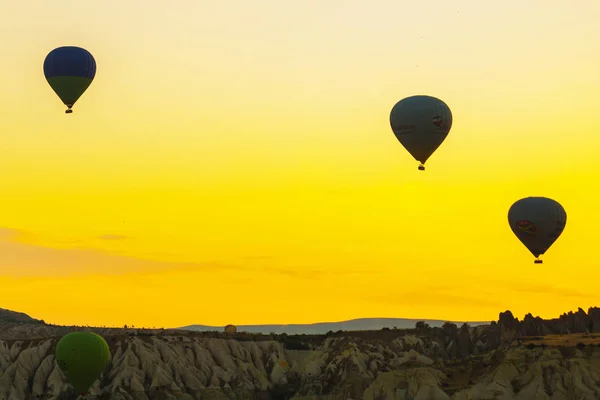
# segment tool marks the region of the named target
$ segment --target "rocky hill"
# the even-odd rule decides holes
[[[1,308],[0,309],[0,325],[5,326],[12,324],[31,324],[36,325],[45,324],[44,320],[37,320],[31,317],[24,313],[17,312]]]
[[[341,400],[356,399],[389,400],[552,399],[600,399],[600,333],[600,325],[595,323],[598,309],[594,308],[585,313],[582,309],[550,321],[527,317],[522,321],[515,319],[510,312],[501,313],[498,321],[487,326],[469,327],[449,323],[440,328],[420,324],[418,329],[329,333],[325,335],[276,335],[205,333],[172,330],[102,329],[51,326],[38,321],[10,322],[0,333],[0,400],[77,399],[54,360],[54,347],[61,336],[72,330],[92,330],[106,337],[112,353],[112,359],[104,374],[92,389],[89,399],[141,400],[168,399],[250,399]]]

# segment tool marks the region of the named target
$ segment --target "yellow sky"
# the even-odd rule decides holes
[[[526,311],[548,318],[570,309],[599,305],[600,261],[590,252],[597,247],[597,183],[600,178],[600,123],[596,114],[600,106],[599,1],[527,1],[490,2],[433,0],[407,3],[393,0],[217,1],[108,0],[96,2],[34,0],[6,4],[0,17],[3,89],[0,93],[2,147],[0,197],[0,307],[21,311],[56,324],[179,326],[190,324],[304,323],[366,317],[389,317],[491,320],[508,308],[520,318]],[[398,99],[416,94],[429,94],[443,99],[453,111],[454,123],[448,139],[429,160],[424,174],[395,138],[388,124],[389,112]],[[567,228],[539,265],[509,230],[506,213],[513,202],[525,196],[548,196],[562,203],[568,214]],[[97,59],[97,77],[69,116],[41,73],[47,52],[64,44],[86,47]]]

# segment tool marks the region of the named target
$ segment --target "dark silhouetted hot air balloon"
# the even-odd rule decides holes
[[[107,343],[100,335],[90,332],[73,332],[62,337],[56,346],[55,356],[57,363],[76,391],[84,395],[105,370],[110,358],[110,351]]]
[[[424,164],[446,138],[451,128],[453,120],[450,108],[441,100],[434,97],[423,95],[417,95],[401,99],[392,109],[390,115],[390,125],[397,139],[416,160],[420,162],[418,170],[425,170]]]
[[[86,50],[82,48],[70,46],[56,48],[46,56],[43,67],[45,76],[49,84],[58,96],[68,108],[65,113],[72,113],[72,108],[75,103],[92,83],[96,73],[96,63],[94,57]]]
[[[528,197],[519,200],[510,207],[508,214],[508,221],[513,232],[517,237],[536,258],[535,263],[542,263],[539,256],[544,254],[558,238],[565,228],[567,216],[563,207],[557,201],[543,197]]]

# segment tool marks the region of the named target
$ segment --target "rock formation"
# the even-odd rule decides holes
[[[0,323],[0,400],[75,400],[77,396],[54,361],[54,348],[60,337],[72,330],[90,329],[103,335],[110,346],[112,358],[104,374],[94,385],[88,398],[96,400],[214,399],[377,400],[566,399],[600,399],[600,335],[592,335],[598,327],[598,309],[592,308],[586,313],[581,310],[547,321],[528,315],[521,322],[508,311],[500,314],[499,321],[485,327],[457,326],[449,322],[440,328],[421,327],[417,329],[347,332],[325,335],[281,335],[270,337],[266,335],[207,333],[171,330],[117,329],[58,327],[20,317],[20,322]],[[528,336],[554,335],[554,339],[546,344],[526,343]],[[558,336],[567,331],[570,335]]]

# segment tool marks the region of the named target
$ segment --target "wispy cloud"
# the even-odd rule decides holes
[[[458,294],[454,292],[449,288],[445,291],[439,290],[439,287],[435,290],[425,287],[418,290],[407,290],[405,291],[400,288],[393,293],[384,293],[363,295],[359,296],[365,300],[377,303],[411,305],[433,305],[446,304],[450,303],[457,306],[473,307],[502,307],[502,299],[498,299],[484,298],[475,294],[473,296]]]
[[[253,271],[260,270],[265,273],[283,275],[303,279],[319,279],[325,276],[368,274],[374,273],[369,270],[359,270],[349,269],[340,271],[308,266],[283,267],[267,266],[257,266],[249,260],[266,259],[275,259],[271,256],[250,256],[244,257],[238,262],[229,262],[221,260],[192,260],[188,262],[166,261],[158,259],[151,259],[152,253],[147,254],[147,258],[112,253],[104,250],[84,247],[55,248],[47,245],[34,244],[35,236],[27,232],[4,228],[0,228],[0,275],[9,276],[55,276],[101,274],[106,275],[122,275],[140,272],[157,272],[163,270],[188,270]],[[124,240],[126,236],[116,235],[102,235],[103,240]]]
[[[355,270],[351,269],[341,270],[333,270],[314,268],[308,268],[304,267],[295,269],[279,267],[280,268],[272,267],[263,267],[262,271],[274,274],[278,274],[285,275],[297,278],[312,279],[318,279],[326,276],[357,275],[372,274],[375,272],[368,270]]]
[[[96,274],[109,275],[121,275],[139,272],[155,272],[168,269],[235,269],[243,267],[216,261],[186,262],[175,262],[140,258],[126,255],[113,254],[102,250],[82,247],[70,248],[57,248],[29,243],[33,237],[30,233],[0,227],[0,275],[9,276],[56,276]]]
[[[242,259],[247,260],[269,260],[273,258],[273,256],[267,255],[249,255],[251,256],[246,256],[242,257]]]
[[[515,291],[549,295],[570,298],[593,299],[600,299],[600,296],[596,293],[587,292],[580,290],[551,285],[547,285],[536,283],[524,283],[511,286]]]
[[[314,269],[310,270],[298,270],[282,268],[264,267],[262,271],[274,274],[286,275],[295,278],[314,279],[318,279],[318,278],[328,274],[328,272],[321,270]]]
[[[125,240],[129,238],[128,236],[112,234],[107,234],[96,237],[99,239],[113,241],[120,241]]]

